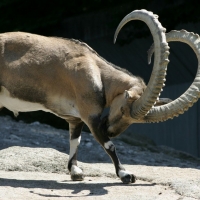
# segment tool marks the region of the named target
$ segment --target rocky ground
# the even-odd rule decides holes
[[[67,168],[69,145],[68,141],[69,137],[68,131],[57,129],[47,125],[36,122],[30,124],[26,124],[21,121],[17,122],[8,117],[0,117],[0,139],[0,200],[49,199],[65,199],[69,198],[78,199],[114,199],[154,200],[157,199],[168,199],[187,200],[200,199],[200,159],[164,146],[156,146],[151,140],[132,133],[123,134],[114,140],[120,160],[128,170],[133,172],[137,176],[138,180],[135,184],[124,185],[115,175],[114,168],[109,158],[104,151],[94,139],[91,134],[83,132],[78,158],[80,167],[84,170],[86,177],[84,181],[80,182],[75,182],[71,181]]]

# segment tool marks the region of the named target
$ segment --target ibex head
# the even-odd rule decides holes
[[[145,10],[142,10],[143,16],[136,16],[136,12],[138,15],[138,11],[134,11],[128,15],[122,20],[117,29],[115,35],[114,42],[119,31],[127,22],[136,18],[142,20],[147,23],[150,29],[154,39],[154,45],[150,48],[149,52],[149,60],[155,50],[155,59],[153,71],[149,82],[147,86],[142,81],[139,88],[132,88],[129,90],[125,90],[123,94],[121,94],[115,98],[111,105],[110,111],[107,122],[109,136],[112,137],[116,136],[126,129],[130,125],[133,123],[148,123],[165,121],[185,112],[187,110],[197,101],[200,95],[200,63],[198,68],[196,77],[193,83],[187,91],[177,99],[173,101],[167,99],[159,100],[159,96],[165,81],[166,69],[168,62],[167,56],[169,55],[168,49],[169,49],[166,42],[175,41],[183,42],[188,44],[194,51],[199,61],[200,61],[200,51],[198,47],[199,43],[199,36],[193,33],[189,33],[185,30],[179,31],[172,31],[166,34],[166,39],[165,37],[164,30],[161,25],[157,20],[157,16],[154,15],[148,12],[146,15],[148,20],[147,21],[144,16]],[[152,19],[153,23],[149,24],[148,19]]]
[[[133,123],[133,119],[131,115],[132,105],[133,103],[141,97],[144,92],[146,88],[146,86],[143,80],[139,78],[138,77],[138,81],[140,82],[140,85],[129,89],[130,90],[125,90],[124,93],[121,94],[116,97],[113,101],[110,107],[110,111],[108,117],[108,132],[110,137],[113,137],[124,131],[129,125]]]

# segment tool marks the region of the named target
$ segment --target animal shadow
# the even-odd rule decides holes
[[[102,183],[92,183],[92,181],[82,182],[76,182],[65,180],[67,181],[58,182],[54,180],[20,180],[14,179],[0,178],[0,187],[4,187],[23,188],[30,189],[30,193],[46,197],[73,197],[90,196],[94,195],[96,196],[100,196],[108,194],[108,190],[105,188],[115,186],[126,187],[149,186],[147,187],[156,185],[154,183],[136,184],[124,184],[120,182],[108,183],[106,183],[106,181]],[[51,192],[55,190],[65,190],[70,191],[72,192],[67,192],[68,196],[64,196],[56,194],[56,195]],[[45,194],[43,194],[39,192],[37,192],[37,189],[45,189]],[[84,194],[84,191],[87,191],[87,194]],[[47,189],[48,191],[47,193],[46,191]]]

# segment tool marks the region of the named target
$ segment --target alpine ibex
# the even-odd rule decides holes
[[[118,67],[108,62],[100,56],[86,44],[76,40],[51,37],[47,37],[21,32],[13,32],[0,34],[0,107],[5,107],[10,110],[16,115],[20,112],[24,112],[40,110],[53,113],[59,117],[63,118],[69,123],[70,139],[70,151],[68,167],[72,180],[82,180],[84,175],[82,171],[77,165],[77,150],[81,137],[81,132],[84,122],[88,127],[96,139],[102,146],[111,158],[114,164],[117,176],[121,178],[122,182],[127,183],[135,182],[136,178],[133,174],[125,170],[121,164],[117,156],[114,144],[109,139],[118,135],[126,129],[132,123],[158,122],[171,118],[185,110],[195,101],[198,99],[199,91],[199,87],[194,86],[195,94],[190,92],[181,101],[176,100],[168,104],[156,107],[153,107],[158,98],[164,84],[169,52],[165,34],[165,30],[159,22],[156,15],[145,10],[137,10],[132,12],[123,19],[116,30],[115,40],[119,31],[128,21],[137,19],[145,22],[148,26],[153,36],[154,42],[154,48],[151,49],[151,55],[155,49],[155,56],[153,70],[150,80],[147,87],[141,78],[134,76],[129,72]],[[110,107],[110,113],[102,119],[101,116],[105,107]],[[197,47],[197,43],[193,44],[197,36],[192,38],[191,45],[195,52],[199,51]],[[186,41],[186,37],[181,36]],[[175,37],[174,40],[180,40]]]

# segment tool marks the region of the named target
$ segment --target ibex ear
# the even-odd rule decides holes
[[[130,95],[129,91],[125,90],[124,95],[125,100],[126,99],[130,99],[131,97],[131,93]]]
[[[141,97],[134,91],[131,91],[125,90],[124,94],[124,98],[129,101],[134,101],[138,99],[139,98]]]

